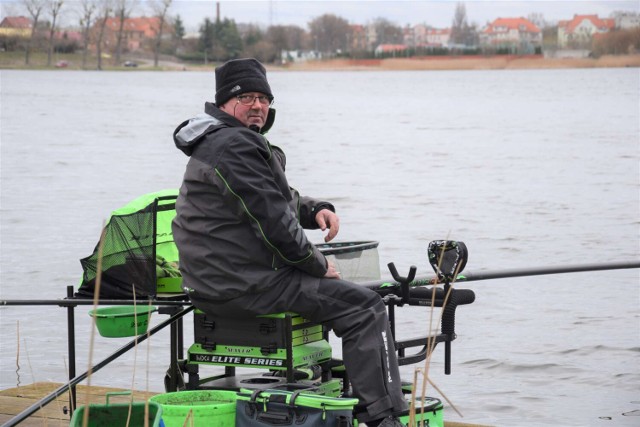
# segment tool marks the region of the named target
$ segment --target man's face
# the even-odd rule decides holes
[[[220,107],[220,109],[233,116],[248,127],[254,125],[262,128],[265,124],[271,102],[271,99],[265,94],[258,92],[248,92],[232,98]]]

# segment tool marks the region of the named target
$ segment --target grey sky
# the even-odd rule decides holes
[[[458,0],[360,0],[356,1],[332,0],[237,0],[231,1],[219,1],[222,17],[233,19],[237,22],[267,25],[286,25],[293,24],[306,28],[309,21],[325,13],[331,13],[341,17],[353,24],[365,24],[379,17],[383,17],[399,25],[424,23],[440,28],[450,26]],[[596,14],[602,17],[609,17],[613,11],[621,10],[635,12],[640,12],[640,0],[614,1],[595,1],[573,0],[556,1],[548,0],[511,1],[495,0],[468,0],[463,2],[466,7],[468,20],[481,26],[499,17],[525,17],[532,13],[541,13],[546,21],[555,22],[572,18],[574,14]],[[214,19],[216,11],[216,0],[174,0],[172,7],[172,14],[180,14],[188,31],[195,31],[206,17]]]

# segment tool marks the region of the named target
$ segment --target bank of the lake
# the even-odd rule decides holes
[[[449,56],[438,56],[407,58],[367,59],[333,59],[298,62],[281,65],[267,65],[270,70],[307,71],[391,71],[414,70],[493,70],[516,69],[570,69],[593,68],[619,68],[640,67],[640,53],[631,55],[607,55],[596,58],[548,58],[541,55]],[[29,67],[24,64],[24,54],[15,52],[0,52],[0,69],[44,69],[77,70],[82,69],[82,54],[56,55],[51,65],[47,65],[46,55],[33,54]],[[136,67],[126,67],[122,65],[114,65],[111,57],[103,60],[102,69],[106,71],[124,70],[129,71],[141,70],[174,71],[205,71],[213,68],[219,63],[198,64],[183,62],[171,57],[163,57],[156,67],[153,59],[133,57],[123,58],[121,62],[129,61],[135,63]],[[95,58],[89,58],[84,69],[95,70],[97,66]],[[64,63],[63,68],[55,65]]]
[[[291,64],[285,67],[290,70],[371,70],[380,71],[387,70],[391,71],[412,70],[464,70],[539,69],[599,68],[634,67],[640,67],[640,55],[623,55],[617,56],[609,55],[596,58],[547,58],[540,56],[528,56],[503,55],[499,56],[453,56],[410,58],[394,58],[374,60],[343,60],[339,59],[322,61],[313,61]]]

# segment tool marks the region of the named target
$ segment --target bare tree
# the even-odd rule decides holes
[[[464,3],[457,3],[451,29],[451,34],[450,38],[452,42],[459,45],[472,46],[477,44],[477,35],[475,26],[469,25],[467,18],[466,8]]]
[[[375,33],[377,37],[376,44],[401,44],[403,41],[403,32],[401,27],[397,25],[385,18],[380,17],[375,19],[372,25],[375,29]]]
[[[82,68],[86,70],[86,65],[88,53],[88,49],[90,37],[90,29],[93,23],[92,20],[97,6],[94,0],[81,0],[81,16],[80,23],[82,30],[83,47],[82,64]]]
[[[116,37],[115,60],[116,65],[120,63],[122,52],[122,47],[124,36],[124,26],[126,21],[129,17],[134,6],[134,0],[115,0],[116,2],[114,9],[115,16],[118,21],[118,28]]]
[[[269,41],[274,44],[278,50],[300,50],[306,48],[308,44],[308,41],[304,29],[294,25],[281,26],[270,26],[267,31],[267,37]]]
[[[464,30],[467,25],[466,8],[464,3],[457,3],[452,24],[450,37],[453,42],[457,44],[461,44],[464,36]]]
[[[278,55],[280,55],[282,51],[286,50],[290,50],[293,48],[289,44],[287,38],[287,27],[279,25],[270,26],[267,31],[267,39],[272,45]]]
[[[345,49],[347,44],[347,35],[350,31],[348,21],[342,18],[332,14],[326,14],[312,20],[309,24],[310,32],[314,45],[316,51],[328,53],[335,53],[336,51]]]
[[[99,7],[100,8],[98,18],[98,33],[96,41],[97,59],[97,69],[102,71],[102,46],[105,33],[106,24],[110,14],[111,10],[111,4],[110,0],[102,0]]]
[[[158,19],[158,24],[159,28],[156,29],[154,48],[154,67],[158,67],[160,50],[164,26],[166,22],[166,17],[169,9],[172,3],[172,0],[160,0],[152,2],[151,6],[154,12],[154,16]]]
[[[52,58],[54,47],[54,42],[56,23],[61,9],[64,2],[61,0],[49,0],[48,3],[48,7],[49,13],[51,17],[51,22],[49,31],[49,35],[47,55],[47,66],[51,66]]]
[[[25,64],[29,66],[30,60],[30,56],[31,50],[33,43],[37,36],[37,28],[39,19],[43,9],[45,5],[45,0],[23,0],[23,3],[29,14],[32,20],[31,34],[26,46],[25,59]]]

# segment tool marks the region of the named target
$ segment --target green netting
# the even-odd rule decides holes
[[[180,275],[177,268],[178,252],[172,237],[171,223],[175,215],[175,202],[178,192],[176,188],[143,195],[124,206],[112,212],[103,232],[100,298],[127,298],[152,296],[156,294],[156,282],[158,277],[175,277]],[[100,241],[90,256],[80,260],[83,270],[82,282],[76,296],[87,297],[94,295],[98,264]]]

